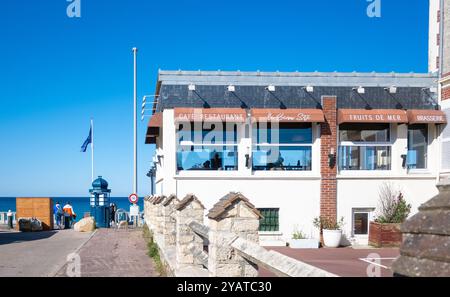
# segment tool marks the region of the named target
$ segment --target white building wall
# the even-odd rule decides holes
[[[315,217],[320,215],[320,179],[305,180],[291,179],[293,180],[281,179],[259,179],[255,178],[251,179],[241,178],[207,179],[185,178],[179,178],[177,181],[178,197],[182,197],[190,193],[194,193],[202,202],[208,210],[223,196],[231,191],[240,192],[245,196],[258,208],[279,208],[279,219],[280,233],[273,233],[281,236],[286,240],[290,239],[295,226],[307,235],[318,238],[318,230],[312,227],[312,222]]]
[[[160,162],[157,166],[156,183],[156,195],[163,195],[175,194],[182,199],[186,194],[193,193],[199,198],[208,210],[223,196],[231,191],[241,192],[258,208],[279,208],[280,232],[273,234],[281,236],[286,241],[290,239],[295,227],[311,237],[318,238],[318,231],[313,227],[312,222],[314,218],[320,215],[320,125],[313,124],[314,138],[312,153],[312,172],[267,171],[255,172],[245,166],[245,154],[251,151],[251,138],[239,137],[239,171],[182,171],[177,173],[176,166],[176,130],[173,109],[165,109],[163,119],[163,133],[159,140],[157,153],[160,157]],[[439,146],[436,137],[436,125],[429,125],[428,169],[409,172],[403,168],[401,155],[407,153],[407,125],[392,125],[392,138],[394,142],[392,148],[392,171],[354,171],[342,172],[338,173],[337,192],[337,211],[338,217],[344,216],[345,222],[344,230],[346,235],[352,237],[352,210],[356,208],[376,208],[378,203],[378,193],[380,185],[384,182],[389,181],[402,190],[405,198],[412,206],[413,213],[417,212],[418,207],[437,193],[436,182],[439,159]],[[358,243],[367,244],[367,238],[362,238]],[[241,127],[240,135],[245,137],[245,128]]]
[[[437,42],[437,36],[439,32],[438,11],[440,10],[440,0],[430,0],[429,3],[429,53],[428,66],[429,72],[436,72],[438,69],[436,60],[439,56],[439,46]]]
[[[434,177],[406,178],[362,178],[355,178],[339,179],[337,185],[337,212],[338,218],[344,217],[344,233],[350,240],[353,235],[352,209],[360,209],[371,208],[375,209],[378,205],[378,197],[379,187],[386,182],[392,183],[392,185],[402,191],[406,201],[412,205],[411,214],[412,215],[418,212],[418,207],[425,202],[430,199],[438,193],[436,186],[436,181]],[[363,236],[355,240],[360,244],[368,244],[368,238]],[[374,215],[376,215],[376,210]]]

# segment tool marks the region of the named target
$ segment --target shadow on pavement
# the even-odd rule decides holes
[[[41,232],[32,232],[28,233],[20,232],[0,232],[0,245],[10,244],[13,243],[26,242],[38,240],[46,239],[51,237],[57,233],[57,231],[45,231]]]

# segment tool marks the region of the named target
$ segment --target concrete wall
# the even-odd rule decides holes
[[[437,42],[437,37],[439,33],[439,29],[438,14],[440,7],[440,0],[430,0],[429,23],[429,54],[428,65],[429,72],[437,72],[438,68],[437,60],[439,56],[439,45]]]
[[[285,180],[241,179],[211,179],[207,180],[185,179],[181,179],[177,180],[177,185],[178,191],[177,196],[182,197],[189,193],[194,193],[200,199],[208,210],[223,196],[231,191],[240,192],[245,196],[249,198],[254,205],[258,208],[280,208],[279,217],[280,231],[285,239],[290,239],[295,225],[307,235],[317,236],[318,232],[312,225],[313,218],[320,214],[320,180]]]
[[[437,194],[436,181],[432,176],[431,178],[403,179],[394,178],[390,179],[368,178],[364,178],[338,179],[337,204],[337,210],[338,218],[344,217],[344,234],[351,240],[355,240],[356,243],[363,244],[367,244],[368,236],[357,236],[353,239],[352,220],[352,209],[377,209],[378,203],[378,197],[379,187],[385,182],[393,183],[392,185],[402,191],[406,201],[412,205],[411,215],[417,213],[419,206]],[[374,211],[373,216],[378,212]]]
[[[446,0],[444,2],[444,14],[443,19],[444,25],[443,40],[444,38],[443,45],[443,72],[441,72],[445,75],[449,75],[450,73],[450,1]]]

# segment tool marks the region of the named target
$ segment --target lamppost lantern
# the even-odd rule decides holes
[[[90,198],[91,214],[94,218],[97,226],[103,228],[110,228],[110,196],[111,190],[107,188],[109,183],[100,176],[92,182],[92,189],[89,190],[90,194]]]

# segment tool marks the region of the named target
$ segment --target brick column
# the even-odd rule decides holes
[[[446,74],[446,76],[445,74],[441,80],[441,101],[450,100],[450,73]]]
[[[337,158],[332,166],[329,165],[328,156],[333,149],[336,157],[337,155],[337,109],[336,96],[322,96],[322,106],[325,117],[325,122],[321,124],[321,178],[320,215],[332,219],[336,219],[337,213],[337,182],[336,178],[337,172]]]

